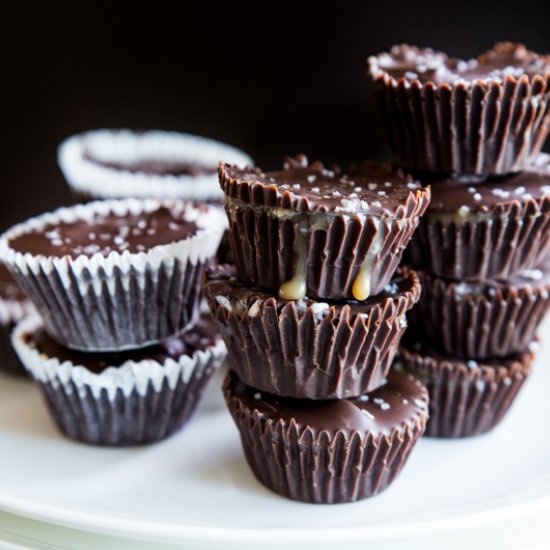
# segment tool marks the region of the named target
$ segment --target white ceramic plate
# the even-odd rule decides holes
[[[372,499],[355,504],[331,506],[308,505],[287,500],[264,489],[251,474],[242,456],[238,435],[215,387],[191,423],[179,434],[158,445],[134,449],[102,449],[74,443],[62,437],[51,422],[37,390],[30,382],[0,376],[0,510],[37,520],[93,532],[152,541],[257,547],[279,544],[304,546],[326,544],[408,541],[440,536],[465,529],[487,528],[546,515],[550,510],[550,413],[548,408],[550,384],[550,323],[546,324],[540,339],[548,341],[547,349],[541,352],[533,374],[503,424],[491,434],[463,441],[422,440],[399,478],[386,492]]]

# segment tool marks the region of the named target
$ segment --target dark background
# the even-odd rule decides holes
[[[56,163],[56,146],[65,136],[91,128],[112,127],[172,129],[209,136],[242,147],[266,170],[279,165],[283,156],[300,152],[327,162],[345,162],[384,157],[386,150],[365,74],[366,57],[401,42],[433,47],[461,57],[475,56],[500,40],[522,41],[535,51],[550,53],[549,2],[516,2],[509,10],[501,3],[439,2],[435,3],[403,2],[264,2],[260,1],[216,2],[182,2],[172,10],[157,2],[144,5],[106,4],[75,2],[61,10],[48,2],[40,6],[19,2],[0,16],[2,119],[0,203],[0,229],[29,216],[71,201]]]

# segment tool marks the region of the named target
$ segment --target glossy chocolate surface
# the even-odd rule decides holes
[[[134,253],[144,252],[158,245],[167,244],[186,239],[194,235],[198,226],[192,221],[184,220],[184,213],[163,206],[154,211],[137,214],[117,215],[113,213],[106,215],[95,214],[92,220],[81,219],[71,223],[60,222],[55,224],[48,224],[40,231],[29,231],[11,239],[9,245],[18,252],[53,257],[61,257],[66,256],[75,257],[82,255],[90,256],[99,253],[105,256],[114,251],[120,253],[127,251]]]
[[[161,364],[170,359],[177,361],[181,355],[191,356],[196,352],[216,344],[218,337],[217,329],[209,314],[204,314],[193,328],[182,334],[168,339],[156,345],[145,348],[120,352],[83,352],[66,348],[62,346],[49,336],[42,327],[36,333],[25,335],[27,344],[33,347],[40,353],[49,358],[56,358],[61,363],[69,361],[75,366],[82,366],[95,373],[99,373],[110,367],[118,367],[129,361],[137,362],[145,360],[153,360]]]
[[[358,432],[362,434],[371,433],[374,437],[384,434],[388,435],[395,429],[401,429],[403,425],[412,425],[427,414],[427,395],[423,386],[410,375],[390,371],[386,384],[375,390],[358,398],[327,401],[315,401],[284,398],[258,391],[242,383],[234,373],[229,374],[231,397],[240,400],[242,407],[251,411],[256,410],[265,420],[292,422],[296,423],[299,430],[308,427],[317,433],[323,431],[333,434],[338,431],[347,433]]]
[[[537,200],[550,195],[550,156],[540,154],[535,165],[520,173],[502,177],[495,177],[479,180],[466,177],[462,178],[458,177],[435,181],[431,184],[432,198],[427,212],[456,212],[461,208],[465,207],[471,212],[487,212],[498,206],[503,206],[518,202],[522,203],[532,199]]]
[[[421,186],[410,177],[394,170],[390,165],[371,162],[365,163],[346,172],[341,171],[339,167],[326,168],[319,161],[309,165],[305,155],[298,155],[296,159],[286,158],[283,170],[263,173],[259,168],[248,167],[242,168],[222,163],[221,169],[226,179],[233,180],[244,186],[255,186],[273,190],[280,196],[288,195],[291,202],[302,199],[310,210],[348,214],[359,212],[375,216],[393,216]]]

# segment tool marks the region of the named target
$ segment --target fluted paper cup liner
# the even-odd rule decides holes
[[[427,415],[419,415],[413,423],[397,427],[388,434],[375,435],[344,428],[333,432],[315,429],[309,426],[300,427],[293,421],[266,419],[255,409],[245,406],[241,400],[232,393],[231,373],[224,385],[224,393],[229,410],[239,431],[246,460],[257,479],[269,489],[290,499],[319,504],[332,504],[356,501],[374,496],[387,488],[400,472],[417,441],[423,433]]]
[[[536,330],[550,306],[550,282],[546,271],[532,270],[521,277],[516,277],[508,282],[467,283],[442,279],[423,272],[419,274],[422,285],[422,295],[418,304],[409,314],[409,330],[414,337],[428,343],[431,347],[457,359],[486,359],[509,356],[516,353],[524,352],[535,338]]]
[[[246,164],[252,163],[250,157],[234,147],[207,138],[181,133],[155,130],[140,132],[122,129],[116,130],[102,129],[87,132],[69,137],[60,144],[58,152],[58,163],[74,194],[84,199],[130,198],[134,197],[157,198],[173,198],[200,201],[224,201],[218,185],[216,167],[219,161]],[[198,174],[170,173],[170,164],[183,163],[203,168]],[[167,165],[166,174],[160,170],[147,172],[147,164]],[[139,170],[131,167],[144,165]]]
[[[99,201],[54,211],[29,220],[10,229],[0,238],[0,252],[7,266],[43,318],[46,329],[55,339],[67,347],[87,351],[120,350],[151,345],[184,330],[196,319],[201,293],[201,277],[204,266],[215,256],[223,231],[224,216],[218,209],[203,205],[199,207],[187,202],[125,199],[118,201]],[[10,239],[34,230],[40,230],[50,223],[71,223],[90,219],[97,213],[104,215],[112,213],[122,216],[128,213],[136,214],[155,210],[163,205],[180,209],[184,218],[196,223],[198,230],[194,236],[168,244],[155,246],[144,252],[134,253],[113,251],[107,257],[101,254],[55,257],[22,253],[11,248]]]
[[[528,166],[540,151],[548,134],[550,123],[550,73],[531,76],[525,74],[517,77],[510,74],[503,78],[487,78],[468,81],[460,79],[455,82],[422,82],[417,78],[395,78],[382,69],[376,56],[369,59],[369,73],[375,84],[375,95],[385,128],[393,160],[409,169],[439,173],[495,175],[517,172]],[[504,44],[500,48],[515,47]]]
[[[483,363],[472,360],[465,361],[448,358],[429,352],[411,351],[412,346],[406,347],[402,346],[393,368],[411,373],[418,377],[428,390],[430,398],[429,419],[426,431],[427,436],[443,438],[456,438],[480,435],[489,431],[499,424],[510,408],[525,381],[531,372],[534,352],[530,351],[500,359],[485,360]],[[533,342],[532,349],[537,346]]]
[[[311,300],[289,301],[246,287],[244,283],[235,278],[235,270],[224,265],[207,270],[204,290],[214,318],[217,322],[227,347],[230,366],[245,384],[273,394],[306,399],[339,399],[361,395],[383,384],[403,333],[407,325],[405,314],[419,300],[420,286],[416,273],[406,270],[398,273],[386,291],[361,303],[354,302],[331,304]]]
[[[424,215],[406,251],[405,261],[414,267],[440,277],[459,280],[477,280],[506,279],[525,270],[534,268],[541,263],[550,250],[550,196],[511,202],[493,207],[486,212],[464,212],[448,213],[429,211]]]
[[[220,339],[216,344],[197,351],[192,355],[181,355],[177,360],[169,358],[162,364],[154,360],[128,361],[118,367],[110,367],[97,374],[82,366],[43,355],[28,343],[26,336],[40,328],[41,320],[35,316],[26,319],[18,325],[13,334],[13,344],[24,366],[40,387],[53,419],[61,431],[69,438],[90,444],[108,446],[126,446],[150,443],[166,438],[182,427],[191,416],[200,400],[204,387],[225,357],[225,347]]]

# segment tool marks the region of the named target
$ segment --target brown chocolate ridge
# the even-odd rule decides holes
[[[479,285],[442,279],[423,272],[419,273],[423,294],[418,304],[409,314],[409,333],[452,357],[460,359],[483,359],[508,356],[525,351],[535,338],[535,334],[550,305],[550,269],[544,272],[544,278],[539,281],[514,276],[510,281],[492,281]]]
[[[424,431],[427,417],[427,392],[420,384],[415,385],[400,373],[392,373],[388,380],[388,388],[375,391],[366,400],[313,402],[305,400],[280,399],[259,394],[252,388],[247,387],[231,372],[224,383],[224,393],[228,407],[240,432],[244,453],[251,469],[260,482],[273,491],[292,499],[315,503],[337,503],[350,502],[373,496],[384,490],[400,472],[415,444]],[[361,408],[368,412],[369,408],[390,414],[392,427],[387,431],[368,431],[367,425],[375,425],[377,417],[367,414],[362,417]],[[400,407],[395,409],[383,398],[372,408],[379,391],[386,392],[388,399],[403,399]]]
[[[204,293],[227,347],[231,367],[246,384],[266,392],[289,397],[316,399],[339,399],[357,396],[372,390],[384,383],[402,335],[406,327],[405,314],[420,298],[419,280],[415,272],[405,269],[400,271],[385,291],[362,302],[324,303],[312,300],[288,301],[247,286],[236,278],[236,270],[228,266],[217,266],[208,270],[205,278]]]
[[[435,352],[422,350],[412,351],[415,345],[408,341],[405,346],[400,347],[398,359],[394,363],[394,369],[411,373],[418,377],[428,390],[430,398],[429,419],[426,431],[427,436],[446,438],[468,437],[486,433],[498,425],[511,406],[523,384],[531,371],[534,358],[534,352],[527,352],[501,359],[495,359],[479,363],[473,360],[465,362],[447,358]]]
[[[550,129],[550,71],[543,75],[536,74],[530,77],[524,74],[518,78],[508,75],[501,79],[492,79],[436,83],[431,81],[423,82],[417,79],[394,78],[371,62],[371,76],[375,83],[375,94],[382,117],[394,161],[410,169],[440,173],[475,174],[505,174],[522,170],[532,162],[541,149]]]

